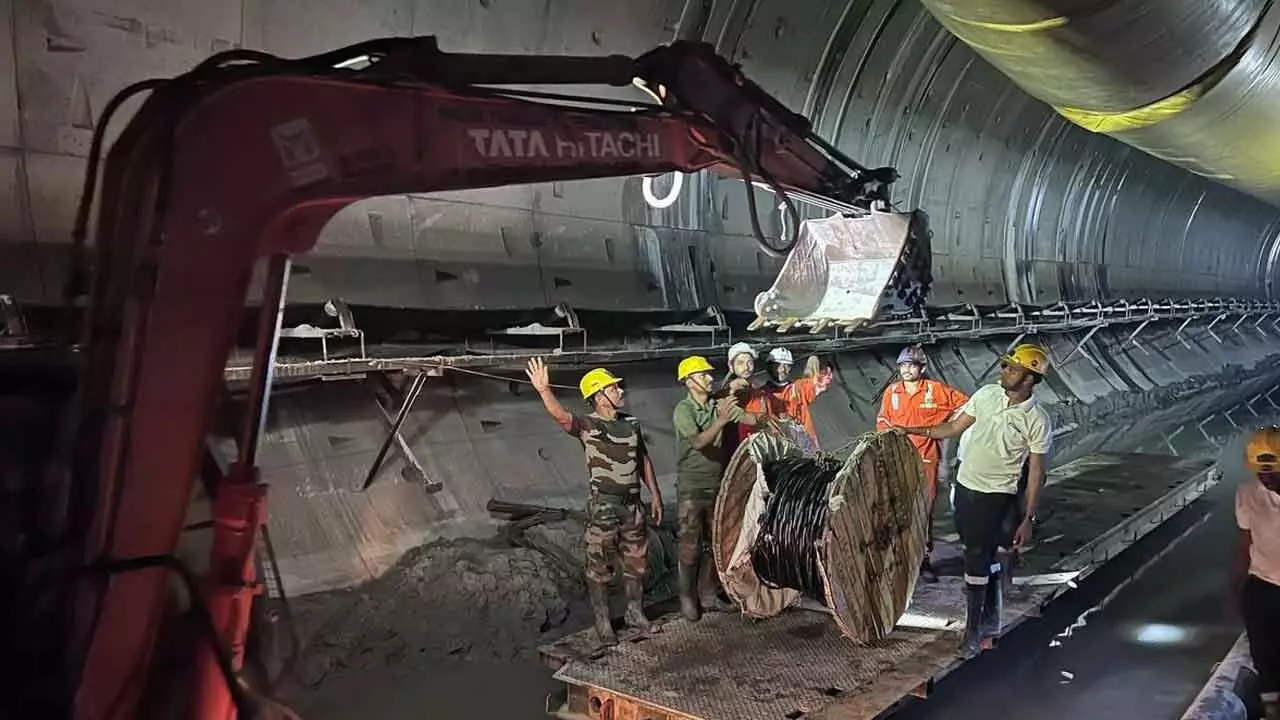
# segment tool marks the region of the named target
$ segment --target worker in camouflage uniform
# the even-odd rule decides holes
[[[729,428],[734,422],[753,427],[757,418],[743,412],[732,395],[712,401],[713,367],[703,356],[690,356],[679,362],[676,379],[687,387],[688,395],[676,404],[673,413],[677,460],[679,591],[682,615],[691,621],[699,620],[702,611],[721,611],[730,607],[720,599],[715,569],[709,550],[714,506],[728,459]]]
[[[641,483],[649,490],[651,516],[656,525],[662,518],[662,499],[638,420],[622,411],[624,396],[621,380],[605,369],[592,369],[581,377],[578,389],[591,410],[585,414],[568,412],[551,391],[548,370],[540,357],[528,362],[526,373],[548,412],[565,431],[579,439],[584,449],[590,485],[585,534],[586,555],[585,568],[596,630],[602,642],[609,644],[616,642],[609,611],[607,586],[614,573],[610,561],[615,554],[619,555],[627,602],[625,620],[629,626],[647,633],[655,629],[644,614],[642,603],[644,577],[647,569],[647,530],[640,492]]]

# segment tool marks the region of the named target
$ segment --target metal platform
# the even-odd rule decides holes
[[[782,344],[796,351],[831,352],[949,340],[976,340],[1012,337],[1011,349],[1029,334],[1086,333],[1076,344],[1079,349],[1099,329],[1131,330],[1121,345],[1146,349],[1139,338],[1148,327],[1167,327],[1176,323],[1175,337],[1186,346],[1203,331],[1221,344],[1223,333],[1269,337],[1280,329],[1280,303],[1234,298],[1120,301],[1104,304],[1094,301],[1037,306],[1025,305],[972,305],[931,306],[914,313],[896,314],[849,332],[848,328],[834,327],[819,335],[805,333],[795,339],[781,339],[777,334],[734,336],[731,331],[710,337],[708,343],[693,346],[662,341],[636,347],[615,340],[577,350],[569,348],[547,359],[552,362],[586,365],[682,357],[697,349],[708,355],[722,354],[736,340]],[[361,336],[361,355],[357,358],[280,357],[273,368],[276,381],[334,378],[377,372],[419,372],[426,368],[496,368],[519,369],[532,356],[545,354],[545,349],[481,349],[465,347],[463,352],[441,352],[438,347],[391,344],[372,346],[366,357]],[[233,355],[223,375],[228,384],[248,381],[253,367],[248,357]],[[669,333],[669,326],[644,332],[661,336]],[[592,329],[579,326],[584,335]]]
[[[962,578],[944,574],[936,584],[918,586],[896,632],[870,647],[856,647],[841,636],[832,618],[823,612],[796,610],[768,620],[752,621],[736,614],[711,614],[694,624],[673,615],[662,619],[662,632],[646,637],[624,638],[616,648],[600,649],[590,629],[541,648],[544,659],[557,670],[554,677],[566,684],[566,698],[553,713],[566,719],[661,720],[796,720],[803,718],[850,720],[880,717],[909,696],[926,696],[932,684],[963,663],[954,655],[964,616]],[[1038,612],[1044,605],[1198,497],[1218,480],[1208,461],[1156,455],[1092,455],[1051,471],[1036,533],[1037,543],[1029,548],[1006,603],[1004,633]],[[939,549],[938,556],[955,558],[955,547]]]

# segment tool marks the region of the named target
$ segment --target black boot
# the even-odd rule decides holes
[[[645,614],[642,606],[643,592],[643,583],[642,579],[629,577],[624,580],[627,604],[624,617],[628,626],[644,633],[651,633],[656,629]]]
[[[708,555],[704,554],[700,561],[698,585],[701,609],[706,612],[726,612],[732,610],[735,606],[722,600],[719,596],[719,581],[713,558]]]
[[[681,612],[684,618],[692,622],[700,620],[700,613],[697,598],[695,594],[696,574],[694,566],[685,562],[678,563],[679,593]]]
[[[966,582],[966,590],[967,606],[965,630],[958,649],[959,653],[962,657],[969,658],[977,656],[981,651],[981,621],[986,593],[986,586]]]
[[[983,638],[996,638],[1000,636],[1002,627],[1004,592],[1004,586],[1002,580],[1003,572],[999,571],[992,573],[989,577],[984,596],[984,602],[981,620],[981,634]]]
[[[588,582],[589,596],[593,613],[595,630],[601,642],[606,645],[616,644],[617,639],[612,626],[608,598],[607,584],[603,583]]]
[[[921,563],[919,571],[919,581],[925,583],[931,584],[939,582],[936,570],[932,565],[930,557],[926,554]]]

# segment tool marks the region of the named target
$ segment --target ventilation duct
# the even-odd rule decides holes
[[[1106,134],[1157,157],[1280,206],[1280,86],[1280,4],[1266,0],[923,0],[924,5],[946,28],[1008,76],[1026,92],[1047,103],[1068,120],[1091,131]]]

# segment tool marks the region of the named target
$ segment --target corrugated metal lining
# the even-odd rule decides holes
[[[938,302],[990,302],[1152,296],[1256,296],[1271,289],[1280,224],[1276,209],[1069,124],[963,46],[913,0],[848,0],[827,4],[774,0],[717,0],[705,18],[685,19],[787,103],[814,114],[820,132],[867,165],[896,164],[904,175],[895,196],[902,206],[924,208],[934,233]],[[28,301],[56,297],[90,129],[110,94],[141,77],[180,72],[211,53],[237,44],[295,56],[381,35],[438,34],[448,50],[565,53],[638,53],[670,38],[682,16],[683,0],[525,3],[477,0],[177,0],[165,4],[101,0],[28,0],[0,13],[0,70],[0,288]],[[663,212],[645,206],[636,179],[567,183],[367,200],[347,209],[325,232],[315,253],[298,261],[290,288],[294,302],[344,296],[349,303],[454,309],[549,306],[562,301],[586,310],[744,308],[772,280],[778,264],[756,252],[740,183],[701,176],[690,180],[677,203]],[[344,586],[378,574],[414,544],[485,528],[487,498],[574,505],[582,501],[581,451],[545,418],[536,400],[503,384],[451,377],[433,382],[404,431],[429,473],[445,490],[431,495],[399,478],[395,459],[368,493],[356,491],[386,428],[363,386],[343,382],[276,399],[263,451],[263,476],[272,485],[271,526],[290,591]],[[1078,427],[1062,438],[1056,459],[1144,442],[1125,430],[1149,432],[1157,446],[1177,445],[1158,431],[1250,398],[1273,384],[1267,340],[1223,331],[1223,344],[1198,332],[1182,342],[1168,328],[1144,334],[1142,348],[1118,348],[1126,331],[1101,330],[1040,389],[1060,427]],[[871,351],[836,356],[843,382],[819,401],[815,422],[825,443],[836,446],[869,426],[892,360]],[[673,472],[670,409],[680,394],[664,361],[626,367],[632,407],[649,429],[659,470],[669,491]],[[984,380],[1002,344],[962,343],[933,349],[937,373],[968,391]],[[1174,402],[1175,388],[1231,364],[1244,369],[1219,380],[1231,384]],[[1074,350],[1066,336],[1052,341],[1054,355],[1064,358]]]
[[[811,99],[820,131],[855,156],[872,163],[896,163],[903,175],[896,198],[905,206],[919,206],[929,213],[934,236],[938,301],[984,301],[995,298],[1035,301],[1126,296],[1201,295],[1230,287],[1246,291],[1264,230],[1278,215],[1276,210],[1074,126],[1025,93],[943,29],[915,3],[876,2],[867,11],[848,15],[855,28],[834,28],[831,34],[851,38],[849,47],[829,48],[817,75],[826,97]]]
[[[902,207],[920,206],[929,215],[934,233],[937,302],[1045,301],[1102,297],[1258,295],[1277,211],[1066,123],[954,39],[915,0],[852,0],[823,4],[777,0],[717,1],[696,27],[785,102],[814,114],[821,132],[867,165],[897,164],[904,176],[894,196]],[[683,0],[517,3],[459,0],[212,0],[149,4],[111,0],[30,0],[0,14],[0,69],[0,287],[27,302],[56,297],[90,129],[110,94],[140,77],[180,72],[211,53],[237,44],[297,56],[380,35],[438,34],[446,50],[635,54],[671,38],[682,15]],[[644,206],[636,179],[566,183],[369,200],[347,209],[327,229],[315,253],[299,261],[290,289],[294,302],[313,302],[340,295],[355,304],[458,309],[549,306],[562,301],[587,309],[695,309],[711,304],[745,311],[779,266],[755,250],[741,183],[707,177],[687,184],[677,204],[661,212]],[[774,206],[766,192],[757,194],[763,208]]]

